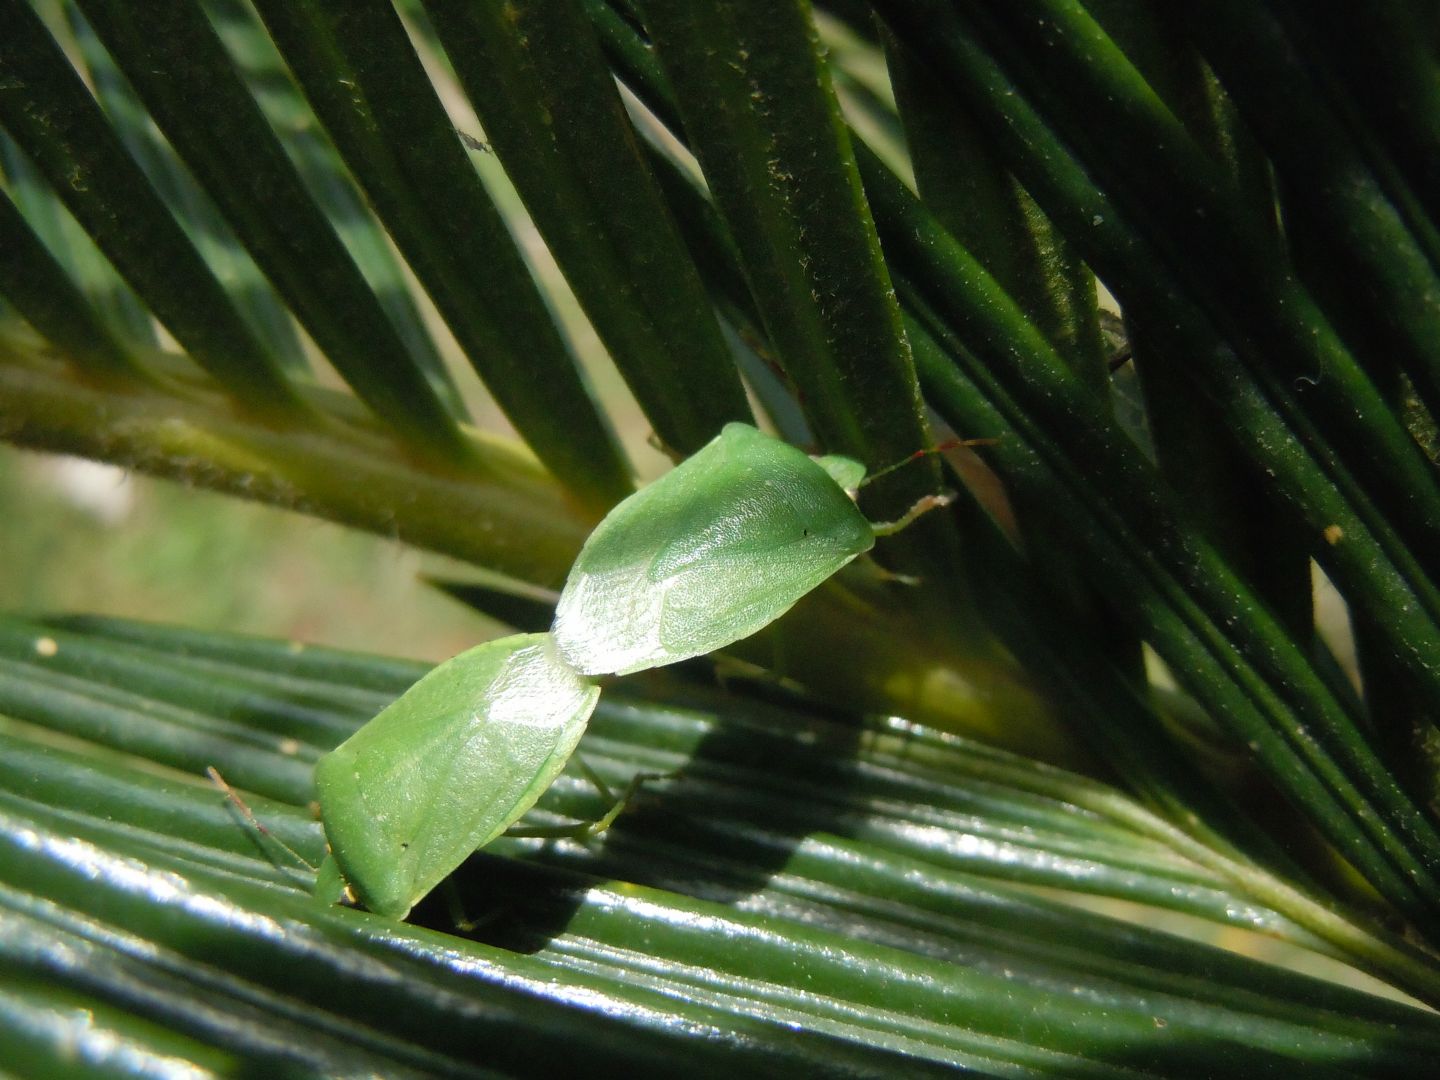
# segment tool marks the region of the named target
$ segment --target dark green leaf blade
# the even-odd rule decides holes
[[[1294,434],[1283,435],[1283,422],[1296,423],[1296,413],[1288,413],[1282,422],[1271,412],[1272,402],[1262,400],[1257,392],[1244,390],[1237,373],[1229,370],[1224,377],[1228,388],[1225,403],[1232,408],[1243,407],[1246,426],[1255,425],[1253,445],[1265,454],[1265,467],[1287,484],[1287,494],[1320,532],[1340,514],[1356,528],[1355,545],[1344,551],[1351,537],[1348,523],[1343,530],[1347,543],[1329,545],[1323,559],[1340,561],[1333,575],[1342,581],[1352,574],[1369,579],[1363,586],[1356,580],[1353,592],[1356,602],[1388,611],[1387,619],[1416,619],[1421,624],[1428,622],[1427,605],[1416,602],[1412,585],[1425,592],[1425,576],[1415,568],[1413,558],[1370,509],[1369,492],[1355,485],[1353,479],[1334,459],[1323,462],[1329,476],[1319,475],[1310,453],[1325,454],[1326,439],[1307,430],[1303,447]],[[984,93],[1024,132],[1023,145],[1017,141],[1017,169],[1021,164],[1072,216],[1076,236],[1089,240],[1125,232],[1125,218],[1102,197],[1085,204],[1080,194],[1089,182],[1044,125],[1032,114],[1024,114],[1025,102],[979,52],[972,39],[954,27],[955,32],[944,35],[929,34],[917,48],[944,47],[948,59],[985,87]],[[1391,776],[1382,768],[1377,768],[1373,751],[1355,729],[1353,720],[1345,719],[1331,729],[1334,739],[1329,752],[1355,763],[1353,767],[1377,800],[1390,803],[1398,816],[1391,820],[1399,831],[1392,840],[1418,826],[1410,840],[1416,860],[1407,874],[1420,865],[1434,865],[1433,831],[1425,813],[1395,789]],[[896,245],[890,254],[893,260],[906,245],[923,263],[941,250],[933,244],[914,243],[914,222],[904,223],[899,219],[890,222]],[[1098,245],[1090,249],[1097,260],[1103,259],[1121,280],[1135,280],[1133,268],[1113,258],[1116,252]],[[1038,417],[1061,399],[1050,393],[1026,398],[1032,417]],[[1171,291],[1164,308],[1172,318],[1182,318],[1185,308],[1181,294]],[[1226,369],[1221,363],[1234,355],[1221,348],[1208,353],[1216,378]],[[1407,640],[1428,640],[1432,632],[1417,624],[1403,633]],[[937,278],[932,269],[912,271],[914,280],[932,287]],[[997,337],[992,345],[996,359],[1014,355],[1011,346]],[[1214,590],[1212,579],[1196,579],[1189,587],[1202,593]],[[1087,439],[1078,441],[1072,454],[1091,455],[1093,444]],[[1058,436],[1068,425],[1057,416],[1049,422]],[[1265,666],[1271,663],[1275,654],[1260,649],[1256,655]],[[1178,673],[1186,672],[1189,661],[1176,657],[1173,665]],[[1397,648],[1409,649],[1411,659],[1423,666],[1419,653],[1397,641]],[[1244,628],[1254,623],[1248,615],[1228,625]],[[1164,552],[1165,545],[1156,540],[1147,545],[1150,552]],[[1303,749],[1309,736],[1294,732],[1297,746]],[[1287,676],[1274,684],[1290,688],[1296,685]],[[1354,519],[1357,509],[1367,514],[1364,525]],[[1069,185],[1063,197],[1054,185],[1057,181]],[[1386,555],[1400,558],[1400,567],[1387,563]],[[1216,715],[1231,717],[1237,715],[1222,707]],[[1083,205],[1086,211],[1083,223],[1076,211]],[[1374,527],[1379,535],[1372,537],[1365,526]],[[1017,390],[1025,385],[1026,379],[1013,383]],[[1142,293],[1149,285],[1135,281]],[[1360,559],[1362,546],[1371,553]],[[1141,299],[1142,310],[1153,312]],[[1197,332],[1205,334],[1203,319]],[[1293,646],[1285,647],[1294,659]],[[1184,575],[1190,573],[1177,564]],[[1386,626],[1394,631],[1394,621]]]
[[[934,81],[934,76],[891,39],[885,52],[921,197],[940,223],[964,245],[1014,299],[1076,371],[1100,393],[1107,381],[1093,276],[1001,162],[979,123]]]
[[[755,303],[781,361],[797,383],[816,432],[828,449],[855,457],[874,470],[895,463],[927,442],[910,358],[844,130],[814,34],[800,4],[786,3],[693,4],[650,1],[639,5],[692,148],[699,159],[716,203],[730,226]],[[897,516],[924,493],[924,482],[896,483],[881,516]]]
[[[471,361],[521,435],[560,479],[597,508],[607,507],[632,491],[625,464],[498,213],[468,160],[397,15],[386,0],[368,0],[339,10],[322,3],[261,2],[258,9],[300,83],[369,198]]]
[[[964,252],[963,259],[968,269],[958,275],[942,266],[946,259],[963,252],[951,237],[934,225],[910,193],[862,148],[861,162],[887,242],[892,264],[931,289],[942,288],[953,324],[988,337],[983,395],[972,386],[956,391],[950,373],[939,369],[929,375],[929,390],[959,430],[1001,431],[997,415],[981,402],[986,394],[1005,411],[1013,410],[1017,390],[1034,412],[1021,423],[1027,427],[1046,414],[1055,433],[1067,432],[1077,440],[1061,468],[1071,470],[1073,461],[1086,460],[1094,469],[1095,434],[1114,428],[1101,403],[1087,393],[1007,298]],[[1162,633],[1151,622],[1138,625],[1141,633],[1157,634],[1180,650],[1172,659],[1177,671],[1187,677],[1206,666],[1202,697],[1213,692],[1226,695],[1226,704],[1216,706],[1221,716],[1256,719],[1264,712],[1287,736],[1276,738],[1273,731],[1257,741],[1277,753],[1276,765],[1288,784],[1298,783],[1307,791],[1301,800],[1321,813],[1335,835],[1364,855],[1370,870],[1386,881],[1398,902],[1418,912],[1426,909],[1411,883],[1411,874],[1425,875],[1428,822],[1406,794],[1397,791],[1345,711],[1352,698],[1335,699],[1326,681],[1311,670],[1304,679],[1311,704],[1323,711],[1332,740],[1311,764],[1332,779],[1340,775],[1331,754],[1355,768],[1359,782],[1377,802],[1387,804],[1398,831],[1372,830],[1373,821],[1363,812],[1357,815],[1332,793],[1294,754],[1307,755],[1314,749],[1305,730],[1293,725],[1289,711],[1262,704],[1271,689],[1262,689],[1234,666],[1234,651],[1211,636],[1219,623],[1200,633],[1213,643],[1201,648],[1219,662],[1218,669],[1189,651],[1199,643],[1185,626],[1199,611],[1181,590],[1165,587],[1158,608],[1149,598],[1128,608],[1132,616],[1160,617],[1167,627]],[[1171,517],[1171,510],[1157,513],[1150,494],[1144,497],[1148,511],[1118,508],[1119,517],[1153,538],[1142,543],[1122,545],[1144,565],[1167,559],[1183,531],[1165,527],[1163,539],[1149,531]],[[1017,483],[1035,463],[1013,432],[1002,439],[998,455]],[[1309,669],[1308,660],[1281,634],[1255,651],[1263,667],[1276,661],[1275,645],[1295,672]],[[1218,596],[1228,590],[1205,575],[1195,578],[1192,554],[1174,564],[1181,578],[1222,606],[1232,603]],[[1117,431],[1113,446],[1127,462],[1111,479],[1128,484],[1145,472],[1131,443]],[[1050,478],[1035,489],[1035,504],[1052,513],[1057,491],[1066,488]],[[1016,348],[1023,339],[1031,357],[1025,369],[1012,371],[1013,382],[1001,387],[993,376],[1017,363]],[[1223,616],[1224,624],[1248,629],[1256,607],[1247,600],[1241,604],[1251,616]],[[1109,586],[1119,595],[1145,588],[1132,578]],[[920,290],[910,290],[910,301],[931,310]],[[1292,693],[1296,682],[1287,674],[1274,683]],[[1248,728],[1242,738],[1253,743],[1266,722],[1259,728]],[[1185,536],[1180,545],[1191,551],[1198,537]],[[1398,874],[1388,861],[1392,855],[1405,867]],[[1083,520],[1074,508],[1064,516],[1069,522]],[[1254,712],[1256,690],[1262,695],[1260,713]],[[999,330],[995,319],[1004,318],[1007,329]],[[1095,496],[1104,502],[1109,495],[1098,490]],[[631,66],[643,78],[643,66]],[[1243,690],[1233,679],[1249,683]],[[1414,844],[1409,855],[1400,851]]]
[[[294,418],[304,411],[277,362],[250,332],[209,270],[120,143],[63,54],[24,0],[8,0],[0,5],[0,76],[8,87],[0,97],[0,122],[51,182],[52,187],[124,277],[193,358],[215,376],[242,404],[262,414]]]
[[[749,420],[748,403],[711,307],[675,233],[591,29],[574,0],[504,4],[426,4],[440,38],[500,158],[580,302],[662,442],[678,453],[692,452],[710,440],[726,422]]]
[[[5,192],[0,189],[0,295],[69,361],[83,370],[101,378],[136,377],[142,370],[17,210]]]
[[[325,354],[365,402],[411,444],[444,460],[464,462],[470,457],[467,441],[406,348],[329,222],[307,192],[203,12],[193,0],[170,0],[150,8],[142,24],[125,4],[102,0],[86,0],[80,7],[165,134]]]
[[[95,86],[95,96],[130,154],[145,173],[256,334],[288,372],[304,375],[311,369],[293,319],[215,207],[160,134],[141,103],[78,9],[67,5],[65,12],[89,80]]]

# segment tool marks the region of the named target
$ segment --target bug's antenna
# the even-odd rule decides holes
[[[313,872],[318,872],[317,868],[260,822],[242,798],[228,783],[214,766],[207,766],[205,772],[212,783],[220,790],[231,805],[258,834],[273,843],[299,863]]]
[[[999,445],[999,438],[984,438],[962,439],[957,438],[944,441],[934,446],[918,450],[899,461],[868,474],[861,482],[859,487],[863,487],[878,479],[891,473],[917,460],[936,454],[961,447],[988,446]]]

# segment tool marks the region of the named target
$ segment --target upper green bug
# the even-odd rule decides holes
[[[471,649],[435,669],[317,765],[316,782],[324,825],[338,870],[370,909],[399,918],[471,853],[514,825],[558,776],[579,740],[600,693],[591,676],[635,672],[710,652],[751,635],[778,618],[806,594],[935,500],[923,504],[896,525],[874,526],[859,513],[850,492],[864,477],[863,465],[842,457],[814,458],[747,425],[732,423],[690,459],[614,508],[589,537],[567,579],[550,634],[514,636]]]
[[[875,532],[829,469],[838,468],[859,480],[864,468],[846,459],[812,459],[797,449],[744,424],[731,423],[715,439],[660,480],[616,505],[589,537],[571,571],[559,601],[552,632],[564,661],[585,675],[626,674],[708,653],[749,636],[787,612],[798,600],[874,544]]]

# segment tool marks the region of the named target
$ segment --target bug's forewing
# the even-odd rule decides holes
[[[369,909],[399,918],[477,848],[499,835],[529,809],[565,766],[597,702],[600,688],[559,661],[548,634],[514,636],[482,645],[441,664],[317,765],[316,784],[327,840],[343,874]]]
[[[696,455],[613,510],[589,538],[563,590],[552,632],[565,661],[586,674],[629,673],[707,653],[751,635],[787,611],[796,601],[873,544],[873,531],[849,498],[826,471],[800,451],[745,425],[733,424]]]

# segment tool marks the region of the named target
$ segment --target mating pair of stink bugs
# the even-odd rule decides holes
[[[399,918],[473,852],[501,835],[535,804],[570,759],[599,698],[598,676],[634,673],[715,651],[761,630],[841,568],[944,498],[925,499],[899,522],[875,525],[860,513],[853,498],[866,473],[860,462],[833,456],[815,458],[748,425],[731,423],[704,448],[659,480],[618,504],[588,538],[566,581],[550,633],[513,636],[478,646],[437,667],[318,764],[315,783],[332,860],[322,873],[344,877],[360,901],[375,912]]]

